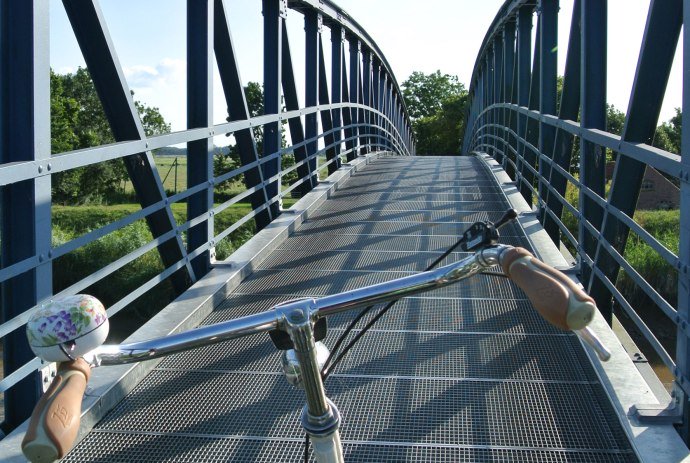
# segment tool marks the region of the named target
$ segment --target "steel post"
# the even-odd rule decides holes
[[[622,141],[651,144],[656,128],[682,24],[683,5],[681,0],[653,0],[651,4],[627,114],[622,136]],[[618,155],[608,197],[610,206],[618,209],[630,217],[634,214],[644,173],[646,168],[646,164],[630,157]],[[603,220],[602,233],[607,242],[613,244],[619,253],[623,254],[627,240],[629,229],[614,216],[605,212]],[[591,278],[588,285],[591,296],[595,298],[600,309],[610,323],[612,319],[612,300],[610,291],[599,278]],[[611,282],[616,282],[619,265],[599,241],[597,245],[595,264]]]
[[[263,0],[264,31],[264,113],[268,115],[281,113],[281,83],[282,53],[282,38],[283,20],[287,13],[287,0]],[[266,157],[276,153],[281,149],[282,131],[280,121],[264,124],[263,156]],[[279,180],[275,179],[269,182],[266,188],[268,200],[272,202],[270,206],[271,213],[274,218],[280,213],[279,188]],[[277,158],[262,164],[263,175],[266,181],[277,176],[280,170],[281,159]]]
[[[558,46],[558,18],[559,0],[539,0],[541,31],[540,37],[539,100],[538,108],[541,114],[556,115],[557,111],[557,68]],[[539,137],[538,146],[539,152],[548,158],[553,159],[553,146],[555,134],[555,128],[543,122],[539,122]],[[542,202],[546,199],[546,188],[543,179],[547,178],[548,164],[540,157],[537,162],[539,175],[538,192]],[[540,210],[543,215],[542,206]]]
[[[607,2],[603,0],[582,0],[581,14],[582,44],[581,93],[581,127],[605,130],[606,126],[607,26]],[[579,255],[594,258],[598,238],[587,231],[583,221],[589,222],[598,230],[601,226],[603,211],[593,200],[585,196],[583,189],[588,189],[603,198],[605,197],[605,184],[606,150],[580,138],[580,180],[582,185],[579,196],[579,209],[582,217],[579,223]],[[586,259],[581,259],[583,281],[589,280],[591,270],[586,264]]]
[[[187,0],[187,123],[188,129],[213,127],[213,24],[213,0]],[[209,138],[188,142],[187,147],[188,158],[187,167],[187,186],[206,185],[205,189],[191,196],[187,202],[187,219],[205,216],[205,220],[189,229],[187,246],[189,253],[206,244],[213,241],[214,233],[213,220],[208,214],[213,205],[214,192],[213,185],[213,133],[209,131]],[[204,251],[192,260],[192,264],[196,276],[201,277],[210,271],[210,251]]]
[[[558,114],[560,119],[576,121],[578,117],[580,106],[581,51],[581,30],[580,26],[582,13],[580,0],[575,0],[573,6],[573,13],[571,24],[560,105]],[[557,130],[554,145],[554,163],[569,172],[571,162],[574,136],[563,130]],[[549,168],[547,178],[549,184],[561,197],[565,197],[567,183],[566,178],[555,169]],[[543,214],[543,226],[553,241],[558,245],[560,241],[560,230],[557,223],[550,214]],[[563,205],[550,189],[547,193],[546,205],[559,219],[562,217]]]
[[[319,80],[320,44],[323,19],[321,15],[312,9],[305,14],[305,107],[313,107],[319,105]],[[307,183],[310,188],[303,188],[303,193],[316,186],[317,180],[316,174],[317,168],[317,163],[316,154],[318,150],[318,115],[315,113],[305,115],[305,136],[308,141],[306,148],[309,159],[308,164],[308,170],[314,174]]]
[[[0,46],[3,56],[12,56],[11,64],[4,58],[0,70],[0,108],[0,156],[3,163],[38,160],[46,161],[39,170],[50,169],[50,81],[45,77],[50,74],[49,47],[49,0],[10,0],[2,3],[0,13]],[[47,259],[51,250],[51,176],[37,178],[1,187],[1,260],[3,268],[33,257],[38,257],[38,266],[4,282],[2,286],[2,303],[0,318],[4,321],[14,318],[52,295],[52,262]],[[42,390],[39,372],[33,372],[4,394],[4,423],[12,429],[28,418]],[[16,330],[3,338],[4,378],[34,358],[23,330]]]

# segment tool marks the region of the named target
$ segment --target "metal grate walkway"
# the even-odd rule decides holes
[[[531,309],[522,292],[505,279],[481,275],[466,282],[399,302],[362,340],[326,383],[327,391],[343,415],[342,435],[347,461],[520,462],[625,462],[637,460],[576,337],[551,328]],[[204,323],[212,323],[265,309],[276,303],[300,296],[319,296],[380,282],[424,269],[474,220],[498,219],[508,206],[499,188],[477,159],[465,157],[421,158],[387,157],[374,161],[351,179],[265,261]],[[279,370],[279,358],[267,335],[230,342],[167,358],[72,451],[66,462],[207,461],[295,462],[302,458],[304,436],[298,421],[304,395],[288,385]],[[509,225],[503,231],[504,243],[529,246],[519,226]],[[352,315],[340,315],[331,320],[327,345],[331,345]],[[464,253],[453,253],[447,262],[461,258]]]

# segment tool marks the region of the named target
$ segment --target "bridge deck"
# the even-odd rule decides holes
[[[363,339],[326,382],[328,393],[343,415],[342,433],[347,461],[460,461],[619,462],[636,460],[619,422],[576,337],[551,328],[534,313],[522,292],[506,280],[495,276],[479,276],[469,281],[399,302]],[[498,218],[509,205],[491,176],[474,157],[410,158],[381,158],[354,175],[263,263],[204,323],[215,322],[254,312],[295,297],[326,295],[421,271],[452,243],[471,221]],[[303,451],[303,432],[298,422],[304,395],[288,385],[279,370],[279,358],[267,335],[230,342],[164,359],[69,455],[65,461],[299,461]],[[503,230],[505,243],[529,247],[523,231],[515,224]],[[327,344],[331,345],[352,315],[341,315],[331,321]],[[459,251],[446,259],[448,263],[464,256]]]

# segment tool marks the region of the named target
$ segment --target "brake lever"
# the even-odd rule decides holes
[[[461,250],[468,252],[473,252],[485,247],[497,245],[500,237],[498,230],[499,228],[516,219],[518,215],[516,209],[508,209],[502,217],[498,221],[494,223],[490,221],[476,222],[464,232],[461,241]]]

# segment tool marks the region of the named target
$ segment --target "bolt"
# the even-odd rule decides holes
[[[295,309],[287,316],[290,321],[295,323],[300,322],[304,319],[304,313],[302,309]]]

